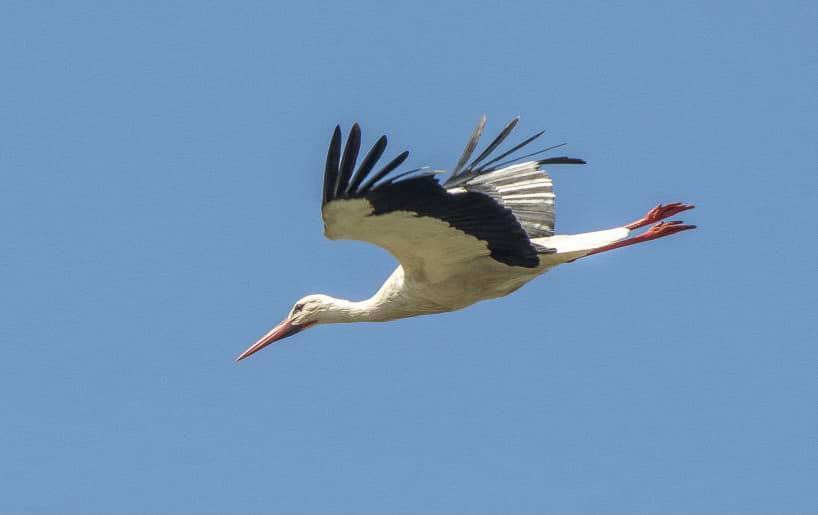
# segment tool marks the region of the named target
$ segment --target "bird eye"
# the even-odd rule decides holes
[[[293,314],[300,312],[303,309],[304,305],[302,304],[296,304],[293,309]]]

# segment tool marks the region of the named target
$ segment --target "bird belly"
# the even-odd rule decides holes
[[[435,304],[441,306],[441,311],[452,311],[465,308],[477,302],[505,296],[515,291],[545,270],[509,266],[498,262],[490,258],[479,258],[461,266],[457,273],[450,275],[441,281],[416,285],[416,294]]]

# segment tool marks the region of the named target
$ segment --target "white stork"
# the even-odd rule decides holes
[[[555,199],[551,179],[542,167],[553,164],[585,164],[581,159],[561,157],[521,161],[556,147],[513,158],[508,158],[542,134],[537,133],[493,158],[492,154],[513,130],[520,118],[514,118],[476,158],[469,162],[485,126],[485,115],[475,129],[449,178],[441,184],[435,176],[438,172],[423,168],[392,174],[408,157],[406,150],[373,174],[388,142],[382,135],[354,171],[361,143],[360,126],[353,124],[342,154],[340,127],[336,127],[329,146],[324,177],[322,215],[327,238],[367,241],[386,248],[400,264],[371,299],[351,301],[318,294],[307,296],[297,301],[284,320],[237,357],[240,361],[274,342],[318,324],[358,322],[377,322],[462,309],[479,301],[508,295],[549,269],[593,254],[659,238],[696,227],[677,221],[660,221],[695,206],[678,203],[659,205],[634,222],[613,229],[570,235],[555,235]],[[656,223],[647,231],[629,238],[631,231]]]

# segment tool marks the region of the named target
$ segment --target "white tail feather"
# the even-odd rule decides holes
[[[584,233],[572,235],[558,235],[534,239],[533,241],[539,245],[556,249],[556,254],[575,253],[581,255],[585,252],[607,245],[626,238],[630,232],[626,227],[619,227],[611,229]]]

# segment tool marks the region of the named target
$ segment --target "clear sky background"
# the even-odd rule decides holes
[[[0,512],[286,512],[290,513],[801,512],[818,510],[817,174],[818,170],[818,9],[815,2],[451,2],[388,4],[381,2],[6,2],[0,8],[0,339]],[[682,217],[701,229],[558,268],[510,297],[451,314],[378,324],[314,328],[236,365],[232,360],[308,292],[360,299],[372,293],[395,266],[388,253],[365,244],[324,240],[319,211],[323,162],[332,127],[361,122],[366,145],[387,132],[391,154],[410,149],[409,165],[451,168],[476,121],[485,112],[493,133],[514,115],[522,115],[520,136],[547,128],[544,144],[570,142],[565,153],[588,159],[588,166],[555,168],[559,232],[579,232],[624,224],[660,202],[685,201],[699,206]]]

